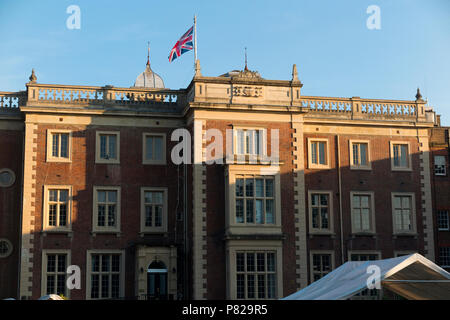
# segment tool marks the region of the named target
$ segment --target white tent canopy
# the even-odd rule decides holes
[[[380,271],[380,276],[381,286],[386,288],[408,299],[450,299],[450,274],[429,260],[419,254],[415,253],[410,255],[383,260],[347,262],[325,276],[303,289],[282,299],[285,300],[342,300],[347,299],[367,288],[367,281],[369,277],[373,277],[373,273],[368,273],[368,267],[374,265],[378,267]]]

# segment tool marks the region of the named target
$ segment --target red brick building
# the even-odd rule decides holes
[[[272,299],[284,297],[307,285],[346,261],[380,259],[416,252],[435,260],[435,228],[429,148],[430,131],[437,130],[432,109],[427,111],[419,93],[413,101],[303,96],[295,65],[290,80],[268,80],[247,69],[213,77],[202,77],[198,63],[194,77],[186,89],[167,90],[161,78],[148,65],[131,88],[73,86],[40,84],[33,73],[24,92],[0,93],[0,148],[9,151],[0,153],[0,239],[6,249],[0,249],[0,297],[12,296],[27,299],[51,293],[63,294],[73,299]],[[67,267],[77,265],[81,272],[81,288],[70,290],[66,287]]]

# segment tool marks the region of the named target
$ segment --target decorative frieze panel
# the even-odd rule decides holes
[[[233,86],[233,96],[252,97],[261,97],[263,93],[263,89],[262,87],[252,86]]]

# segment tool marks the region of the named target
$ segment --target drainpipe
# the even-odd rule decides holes
[[[184,211],[184,290],[183,299],[186,301],[189,293],[188,286],[189,286],[188,275],[189,270],[188,267],[188,253],[189,249],[188,238],[188,213],[187,184],[188,184],[187,179],[187,165],[188,164],[184,163],[184,169],[183,167],[184,175],[183,179],[184,187],[183,193]]]
[[[338,172],[339,200],[339,207],[340,227],[340,235],[341,255],[341,261],[342,265],[345,262],[344,257],[344,249],[343,228],[342,207],[342,196],[341,173],[340,152],[340,144],[339,135],[336,135],[337,151],[337,166]]]

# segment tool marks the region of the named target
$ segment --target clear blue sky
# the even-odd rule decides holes
[[[420,87],[423,95],[442,117],[443,125],[450,125],[450,0],[276,0],[180,1],[44,0],[40,1],[0,0],[0,91],[23,90],[31,70],[35,68],[39,82],[65,84],[131,86],[137,75],[145,69],[148,40],[151,44],[151,63],[153,70],[162,76],[167,87],[177,89],[188,85],[193,75],[193,52],[188,53],[171,63],[167,62],[169,51],[178,39],[192,24],[194,14],[198,15],[198,53],[204,76],[217,76],[233,69],[242,69],[244,62],[244,47],[248,48],[249,69],[256,70],[266,79],[291,79],[292,64],[297,63],[304,95],[399,99],[414,99],[416,88]],[[67,7],[74,4],[81,8],[81,30],[70,30],[66,27]],[[369,5],[378,5],[381,10],[381,30],[369,30],[366,26],[367,15],[366,10]]]

